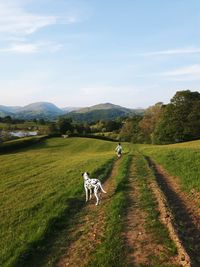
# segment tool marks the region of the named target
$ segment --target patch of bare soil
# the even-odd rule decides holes
[[[127,258],[128,266],[154,266],[154,261],[155,257],[159,257],[160,254],[165,254],[165,248],[160,244],[156,241],[154,235],[145,227],[148,215],[141,207],[140,200],[140,187],[136,179],[136,169],[133,163],[130,170],[129,181],[129,190],[128,194],[129,200],[129,205],[126,216],[125,221],[125,229],[124,234],[126,245],[128,248],[127,254]],[[172,257],[167,260],[167,265],[164,266],[170,266],[174,265],[178,266],[176,257]]]
[[[179,244],[185,251],[185,260],[186,266],[200,266],[200,201],[199,194],[194,191],[190,194],[183,191],[182,190],[180,185],[175,178],[169,175],[160,165],[156,164],[150,160],[148,160],[150,165],[153,169],[156,177],[157,182],[164,195],[173,215],[167,214],[165,215],[172,218],[172,227],[174,228],[177,235],[177,239]],[[184,252],[182,255],[182,260],[184,260]]]
[[[102,201],[99,206],[95,206],[96,199],[94,197],[90,201],[76,217],[73,221],[74,224],[71,228],[70,232],[68,232],[70,242],[68,247],[63,249],[63,254],[56,266],[59,267],[68,267],[66,266],[75,267],[81,267],[86,266],[89,261],[91,253],[93,252],[96,247],[101,241],[103,235],[105,231],[105,209],[110,199],[114,193],[115,187],[115,179],[120,161],[119,160],[115,162],[111,175],[103,185],[103,187],[107,193],[102,195]]]

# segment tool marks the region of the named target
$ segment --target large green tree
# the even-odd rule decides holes
[[[58,123],[57,121],[58,128],[61,134],[65,134],[67,131],[71,131],[73,130],[72,121],[70,118],[59,118]]]
[[[160,103],[157,103],[153,106],[152,106],[147,109],[146,110],[142,119],[139,123],[139,126],[141,130],[141,133],[145,142],[150,143],[152,142],[152,133],[153,133],[158,122],[161,116],[162,112],[163,103],[162,102],[158,102]]]
[[[155,130],[153,134],[153,138],[155,143],[170,143],[186,141],[192,140],[200,138],[200,108],[199,110],[200,104],[200,92],[192,92],[189,90],[185,90],[183,91],[178,91],[175,95],[171,100],[170,104],[165,106],[161,117],[158,123],[155,128]]]
[[[137,115],[132,118],[127,119],[124,123],[119,135],[120,139],[123,141],[127,141],[135,143],[139,143],[143,141],[141,137],[141,131],[139,125],[140,120],[141,122],[142,117]]]

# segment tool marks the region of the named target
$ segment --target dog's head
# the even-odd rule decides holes
[[[88,179],[89,177],[89,173],[88,172],[84,172],[83,174],[82,172],[82,176],[84,179]]]

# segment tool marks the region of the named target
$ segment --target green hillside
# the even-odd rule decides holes
[[[200,161],[200,140],[196,141],[186,142],[170,145],[139,145],[138,147],[143,154],[151,158],[161,165],[181,183],[183,189],[187,191],[194,189],[200,192],[200,179],[199,181],[200,167],[199,163]]]
[[[9,107],[1,105],[0,106],[0,117],[10,116],[14,114],[12,112],[9,108]]]
[[[46,119],[54,119],[61,115],[65,113],[55,105],[51,103],[45,102],[37,102],[28,105],[24,107],[18,112],[15,115],[16,118],[25,119],[43,118]]]
[[[123,117],[130,116],[136,114],[141,114],[145,111],[141,109],[130,109],[109,103],[104,103],[106,104],[100,104],[89,107],[84,108],[73,111],[64,116],[70,118],[71,118],[76,121],[85,122],[83,121],[90,122],[95,122],[99,120],[113,120],[119,117]]]
[[[77,205],[84,202],[83,193],[83,183],[81,174],[84,170],[94,174],[100,169],[102,169],[100,178],[105,178],[105,172],[109,170],[111,161],[115,155],[114,153],[115,143],[106,141],[80,138],[65,139],[57,138],[49,139],[44,142],[22,150],[19,150],[15,153],[0,155],[0,159],[1,163],[0,167],[1,177],[0,181],[1,195],[1,199],[0,208],[1,212],[0,231],[0,266],[12,266],[18,260],[20,255],[23,254],[39,241],[47,234],[53,220],[62,217],[63,213],[66,213],[74,199]]]
[[[105,110],[96,110],[85,112],[86,113],[71,112],[64,117],[68,117],[73,119],[73,120],[82,122],[86,121],[87,122],[94,122],[100,120],[112,120],[117,118],[118,117],[123,117],[127,115],[128,114],[124,112],[119,110],[113,109],[107,109]]]
[[[104,104],[99,104],[88,107],[82,108],[75,111],[73,112],[76,113],[85,113],[96,110],[103,110],[114,109],[123,111],[125,113],[130,113],[130,109],[117,105],[110,103],[102,103]]]

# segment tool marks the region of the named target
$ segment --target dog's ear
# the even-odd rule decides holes
[[[87,172],[86,172],[88,176],[91,175]]]
[[[85,173],[80,174],[83,176],[84,174]]]

